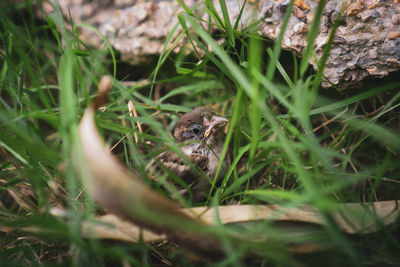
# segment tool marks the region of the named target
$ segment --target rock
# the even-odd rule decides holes
[[[347,15],[350,16],[358,14],[360,11],[361,13],[362,7],[362,3],[361,1],[357,1],[352,3],[348,6],[347,11]]]
[[[365,10],[358,14],[358,15],[356,16],[360,18],[362,22],[366,22],[367,21],[371,18],[372,14],[372,12],[371,11],[367,9],[368,10]]]
[[[398,32],[390,32],[389,35],[389,39],[395,39],[399,37],[400,37],[400,33]]]
[[[305,10],[309,11],[310,9],[309,7],[304,0],[295,0],[294,3],[294,5],[304,10]]]
[[[305,23],[304,22],[300,22],[296,24],[296,26],[295,24],[293,28],[294,32],[298,34],[303,33],[307,31],[307,27]]]
[[[389,73],[400,69],[400,6],[399,1],[367,0],[328,0],[326,4],[321,22],[320,31],[315,43],[316,56],[320,58],[332,26],[339,12],[343,15],[341,24],[337,30],[332,49],[324,70],[324,75],[333,84],[342,89],[356,86],[365,79],[384,77]],[[157,56],[162,52],[166,38],[178,21],[177,14],[183,11],[177,1],[159,0],[108,0],[96,1],[74,0],[59,1],[65,18],[69,18],[70,13],[75,24],[86,23],[96,27],[111,43],[121,54],[122,60],[137,64],[151,56]],[[257,21],[261,21],[258,30],[263,36],[275,40],[278,36],[285,12],[290,2],[289,0],[270,0],[258,1],[247,1],[239,24],[239,29],[244,28]],[[307,35],[305,33],[312,23],[318,1],[310,0],[295,0],[294,8],[283,41],[283,48],[293,50],[300,56],[306,45]],[[80,39],[96,47],[102,45],[103,41],[97,34],[87,28],[80,28]],[[244,0],[226,0],[232,26],[238,16]],[[207,20],[207,15],[202,10],[202,5],[193,12]],[[200,0],[184,0],[185,4],[191,8],[198,4]],[[182,38],[175,47],[176,52],[187,42]],[[52,7],[48,5],[43,8],[47,14],[52,12]],[[218,1],[214,1],[217,12],[222,16]],[[177,37],[182,28],[178,28],[173,37]],[[317,65],[311,60],[311,63],[316,70]],[[328,82],[322,86],[331,86]]]
[[[318,57],[322,57],[322,52],[329,35],[332,26],[338,13],[344,14],[341,24],[337,30],[332,48],[323,73],[331,83],[342,89],[358,86],[364,79],[380,78],[400,69],[400,29],[399,25],[400,13],[400,5],[391,1],[367,0],[359,1],[341,0],[329,0],[326,4],[321,22],[320,32],[315,42],[315,49]],[[300,20],[296,15],[289,20],[289,28],[294,30],[290,33],[290,43],[284,42],[285,46],[301,54],[305,48],[307,36],[300,29]],[[308,16],[312,16],[317,5],[318,1],[305,0],[311,11],[301,10]],[[262,33],[266,36],[272,38],[265,29],[273,27],[280,27],[281,23],[277,20],[268,25],[262,24]],[[306,20],[306,27],[310,27],[311,21]],[[317,66],[312,59],[311,63],[316,70]],[[284,13],[280,13],[280,20],[283,20]],[[322,84],[327,87],[332,86],[328,83]]]
[[[293,13],[298,19],[303,20],[305,17],[306,19],[306,14],[298,7],[296,5],[293,9]]]
[[[400,24],[400,14],[394,14],[391,19],[393,24],[397,25]]]

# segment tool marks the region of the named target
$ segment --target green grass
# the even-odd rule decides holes
[[[269,221],[250,226],[219,226],[214,230],[220,237],[227,255],[224,259],[206,261],[223,265],[294,265],[323,263],[330,265],[396,265],[400,241],[394,237],[399,230],[395,227],[387,227],[377,234],[350,236],[341,233],[331,220],[330,212],[334,203],[400,199],[400,190],[399,79],[385,80],[378,86],[373,85],[343,93],[319,88],[333,33],[315,74],[307,64],[314,52],[312,45],[306,48],[302,60],[281,57],[282,34],[272,49],[267,41],[255,34],[254,25],[238,31],[238,21],[230,21],[223,0],[221,18],[216,12],[212,1],[204,1],[203,11],[208,13],[214,26],[219,28],[226,42],[217,44],[212,33],[200,26],[201,19],[185,6],[185,12],[179,15],[179,23],[185,31],[178,37],[187,39],[186,48],[195,50],[194,57],[173,53],[167,44],[176,42],[172,37],[177,26],[167,38],[164,51],[149,72],[151,76],[140,78],[149,82],[127,86],[116,79],[105,109],[95,114],[99,130],[111,146],[121,141],[112,152],[126,165],[137,170],[148,184],[162,193],[161,188],[147,179],[145,165],[166,147],[177,151],[170,134],[180,114],[200,105],[214,106],[221,114],[231,118],[223,153],[233,152],[233,164],[225,175],[221,186],[214,185],[205,204],[220,205],[239,201],[243,204],[279,204],[289,209],[306,204],[316,206],[327,225],[302,237],[296,237],[286,230],[278,229]],[[77,126],[85,108],[96,93],[95,89],[101,76],[108,73],[117,78],[120,64],[108,42],[103,50],[88,47],[77,35],[79,29],[88,25],[74,25],[72,32],[66,30],[59,10],[42,22],[35,18],[29,0],[19,5],[2,5],[0,9],[0,213],[1,241],[0,264],[29,265],[120,265],[124,263],[143,266],[158,263],[160,253],[175,265],[191,263],[182,250],[171,251],[162,246],[93,240],[82,238],[81,223],[102,212],[91,200],[80,180],[80,149]],[[298,242],[321,240],[332,245],[330,250],[307,256],[293,254],[284,247],[288,239]],[[227,231],[250,236],[268,235],[272,242],[258,245],[251,242],[238,243],[226,236]],[[320,1],[308,38],[310,45],[315,40],[324,1]],[[131,99],[140,116],[130,117],[127,104]],[[55,207],[66,209],[65,217],[54,216],[49,211]],[[285,72],[286,65],[294,65],[294,72]],[[137,122],[143,123],[143,133],[138,131]],[[139,143],[134,142],[134,134],[138,135]],[[199,205],[183,201],[186,206]]]

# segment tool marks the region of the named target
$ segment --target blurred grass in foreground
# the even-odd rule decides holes
[[[320,3],[308,35],[309,45],[300,61],[280,62],[282,35],[274,46],[267,48],[268,42],[254,33],[253,28],[237,30],[238,21],[230,21],[222,0],[223,17],[219,17],[211,1],[205,1],[203,7],[212,19],[214,27],[218,27],[225,42],[219,45],[214,41],[213,34],[200,27],[200,18],[188,9],[179,16],[179,23],[188,37],[187,49],[194,44],[200,58],[191,58],[183,53],[175,55],[165,48],[150,77],[142,77],[149,82],[139,82],[129,86],[116,80],[108,104],[96,114],[99,128],[111,146],[119,142],[113,151],[120,159],[146,177],[145,166],[159,152],[168,146],[176,149],[169,134],[178,118],[177,112],[185,112],[198,105],[211,105],[231,120],[225,146],[225,153],[231,145],[234,160],[220,187],[215,186],[209,195],[208,204],[226,204],[233,200],[251,204],[262,203],[280,204],[289,208],[311,203],[323,214],[327,227],[307,237],[289,237],[298,242],[309,240],[324,240],[334,245],[329,251],[304,257],[291,254],[283,245],[288,240],[269,221],[247,230],[221,226],[221,231],[237,231],[246,235],[268,234],[276,247],[268,247],[261,256],[249,258],[247,252],[252,249],[248,243],[235,244],[222,240],[228,256],[218,264],[225,265],[298,265],[302,264],[393,265],[398,262],[399,240],[395,238],[398,228],[387,228],[376,234],[361,236],[347,236],[341,233],[332,222],[329,213],[335,203],[399,199],[400,148],[399,81],[391,81],[376,87],[367,87],[342,94],[320,89],[324,59],[320,63],[320,68],[315,74],[308,68],[324,2]],[[90,240],[81,238],[81,221],[93,219],[93,215],[102,211],[91,202],[73,167],[82,163],[75,156],[79,148],[77,125],[84,109],[95,94],[95,88],[102,74],[118,75],[118,63],[109,45],[97,50],[86,46],[77,36],[79,29],[88,25],[74,25],[72,33],[66,30],[59,10],[42,22],[35,19],[30,0],[18,5],[3,5],[0,9],[0,65],[0,206],[1,246],[0,263],[36,265],[130,264],[142,266],[156,264],[164,257],[175,264],[190,264],[182,249],[171,252],[163,246]],[[130,99],[135,104],[139,117],[129,117],[127,103]],[[59,207],[67,210],[64,218],[52,216],[49,209]],[[137,122],[143,122],[143,134],[136,128]],[[286,72],[284,66],[293,65],[293,72]],[[133,141],[136,133],[140,142]]]

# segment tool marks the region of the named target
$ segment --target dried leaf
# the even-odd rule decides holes
[[[92,103],[86,110],[81,120],[79,127],[79,133],[84,157],[87,167],[89,175],[89,192],[93,199],[110,212],[115,214],[126,220],[130,221],[159,234],[164,233],[172,240],[178,243],[184,244],[189,247],[193,247],[197,249],[221,254],[222,250],[220,244],[217,239],[212,236],[194,231],[194,229],[206,229],[207,226],[187,215],[181,211],[179,204],[153,191],[145,184],[141,180],[137,175],[128,173],[126,169],[111,153],[101,138],[96,128],[94,118],[94,114],[97,108],[104,104],[112,82],[111,77],[105,75],[101,80],[98,87],[99,94]],[[192,229],[191,231],[184,229]]]
[[[100,216],[99,220],[110,224],[114,227],[99,224],[85,223],[83,227],[84,234],[101,238],[110,238],[130,242],[149,242],[166,238],[189,247],[217,254],[221,253],[222,249],[217,237],[212,236],[205,230],[217,222],[224,224],[250,222],[269,219],[279,222],[291,222],[298,223],[300,227],[298,231],[301,232],[301,225],[305,223],[317,225],[323,225],[324,223],[316,208],[309,206],[294,208],[289,208],[276,205],[243,205],[221,206],[213,208],[205,207],[199,207],[188,209],[183,209],[175,202],[153,191],[143,183],[138,175],[128,173],[126,169],[111,153],[102,140],[95,127],[94,118],[95,110],[104,104],[108,92],[111,86],[111,77],[103,77],[99,85],[99,95],[87,109],[81,120],[79,131],[84,156],[89,174],[89,193],[96,201],[110,212],[122,217],[120,218],[112,215]],[[357,203],[339,204],[332,208],[332,215],[339,228],[346,233],[352,234],[369,233],[379,230],[382,226],[392,224],[399,217],[400,211],[399,207],[400,201],[385,201],[362,205]],[[324,248],[318,244],[297,245],[291,251],[306,253],[313,252]],[[143,230],[130,222],[132,222],[160,235]]]
[[[150,231],[145,230],[127,221],[122,220],[118,217],[112,214],[108,214],[97,218],[98,222],[86,221],[82,224],[82,231],[84,236],[92,238],[96,238],[117,240],[127,242],[138,243],[142,241],[148,243],[152,242],[167,239],[166,235],[157,235]]]
[[[318,211],[314,208],[308,205],[300,208],[285,208],[278,205],[232,205],[230,206],[221,206],[216,208],[202,207],[191,208],[185,211],[189,214],[196,214],[199,219],[208,224],[214,224],[219,215],[219,221],[223,224],[245,222],[255,221],[268,219],[278,221],[289,221],[322,225],[324,224]],[[368,203],[363,205],[356,203],[337,204],[333,210],[333,217],[340,230],[346,233],[351,234],[371,233],[381,229],[380,222],[385,226],[392,224],[399,218],[400,212],[400,201],[387,201]],[[218,212],[215,210],[218,208]]]

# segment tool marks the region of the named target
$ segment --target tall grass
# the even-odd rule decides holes
[[[399,81],[391,81],[376,87],[372,86],[342,94],[320,89],[324,67],[339,19],[333,28],[326,48],[314,74],[307,65],[314,52],[313,45],[317,33],[324,1],[320,1],[308,38],[308,44],[301,61],[280,62],[283,31],[273,48],[267,48],[268,42],[254,33],[254,25],[238,30],[239,20],[230,21],[225,1],[221,1],[222,18],[218,15],[212,1],[205,1],[202,7],[226,41],[218,45],[211,30],[201,27],[202,19],[180,1],[185,11],[179,15],[179,22],[166,40],[165,48],[150,77],[142,77],[148,81],[129,86],[116,80],[107,106],[95,115],[99,129],[111,146],[119,142],[113,152],[127,165],[137,170],[155,190],[164,190],[146,179],[145,165],[158,153],[166,148],[179,151],[169,133],[181,114],[200,104],[214,106],[221,114],[231,118],[223,153],[233,153],[233,163],[220,185],[214,184],[205,204],[214,205],[240,202],[244,204],[279,204],[289,209],[307,204],[315,206],[323,216],[326,226],[301,236],[284,228],[276,228],[272,221],[243,226],[222,226],[218,228],[227,257],[218,261],[222,265],[266,264],[297,265],[305,264],[396,265],[400,243],[394,236],[398,229],[388,228],[367,236],[345,236],[332,221],[330,212],[336,203],[399,199],[399,168],[400,137],[398,131],[399,119]],[[0,162],[1,246],[0,263],[39,265],[61,264],[70,265],[94,264],[99,265],[121,264],[144,265],[156,264],[163,256],[174,264],[189,264],[182,250],[170,251],[162,246],[105,242],[82,238],[81,223],[102,212],[88,197],[84,183],[79,182],[79,145],[77,126],[84,109],[96,93],[94,89],[101,75],[111,72],[115,78],[119,66],[112,49],[106,41],[103,49],[91,49],[76,35],[80,28],[88,25],[74,25],[72,32],[66,29],[59,9],[44,20],[36,20],[29,0],[19,5],[3,5],[0,9],[1,66],[0,79]],[[285,246],[288,240],[293,243],[313,242],[329,244],[329,251],[304,257],[292,254]],[[249,242],[235,243],[224,235],[227,231],[240,233],[246,236],[267,236],[272,243],[260,245]],[[178,38],[187,38],[187,49],[192,49],[197,56],[195,60],[184,53],[175,55],[171,51],[177,43],[171,37],[180,28],[184,29]],[[131,99],[140,115],[136,117],[129,116],[127,103]],[[54,208],[65,210],[63,217],[54,216]],[[284,65],[295,64],[294,73],[286,72]],[[283,25],[287,25],[293,1],[288,8]],[[137,122],[143,123],[144,131],[139,132]],[[257,251],[256,256],[249,257],[249,251]],[[181,200],[186,206],[197,205]],[[133,141],[136,133],[140,142]],[[171,76],[170,68],[176,69]]]

